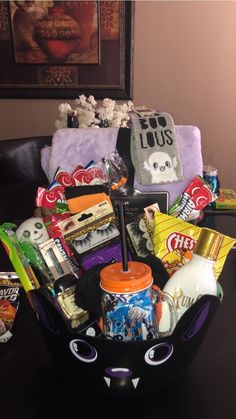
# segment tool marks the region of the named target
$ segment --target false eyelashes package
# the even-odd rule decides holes
[[[144,215],[138,217],[133,221],[126,224],[126,228],[128,235],[129,242],[133,249],[135,254],[138,256],[145,257],[153,253],[153,247],[152,240],[151,227],[147,217]]]
[[[109,201],[103,201],[98,204],[66,219],[58,224],[58,225],[65,239],[75,250],[80,255],[119,236],[119,231],[115,224],[115,214]]]

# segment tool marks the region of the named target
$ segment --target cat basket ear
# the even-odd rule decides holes
[[[183,345],[187,343],[193,345],[197,348],[200,343],[205,335],[208,329],[210,323],[220,303],[220,299],[218,296],[208,295],[204,295],[187,310],[180,319],[177,324],[174,330],[173,334],[173,338],[176,339],[183,344]]]

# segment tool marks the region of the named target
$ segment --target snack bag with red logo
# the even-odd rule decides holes
[[[170,276],[177,270],[191,259],[194,246],[198,239],[201,229],[201,228],[177,218],[159,212],[155,212],[154,219],[154,227],[153,244],[155,256],[161,259],[166,269]],[[229,251],[236,241],[236,239],[226,236],[224,236],[223,242],[217,259],[213,267],[216,280],[217,280],[221,272]]]
[[[175,202],[169,210],[168,214],[186,221],[197,218],[200,211],[204,208],[210,203],[216,200],[217,196],[211,189],[210,187],[201,176],[195,176],[192,180],[181,195]]]

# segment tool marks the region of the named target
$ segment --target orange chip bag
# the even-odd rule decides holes
[[[20,282],[18,276],[15,272],[0,272],[0,343],[8,341],[12,336],[12,330],[15,320],[19,304],[20,292]]]
[[[201,230],[201,227],[192,224],[171,216],[158,212],[156,212],[154,216],[154,227],[153,244],[155,256],[161,259],[166,269],[170,276],[177,270],[192,258],[192,252]],[[236,243],[236,239],[223,235],[224,237],[221,249],[220,249],[218,257],[213,267],[216,280],[217,280],[221,272],[227,256],[232,246]]]

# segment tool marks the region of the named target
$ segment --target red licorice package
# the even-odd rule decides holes
[[[36,202],[36,206],[38,207],[42,207],[51,209],[55,210],[56,204],[58,201],[61,202],[65,202],[64,190],[65,188],[57,182],[53,182],[47,189],[40,187],[39,187],[37,191]]]
[[[192,216],[196,211],[200,211],[216,199],[216,196],[212,191],[207,185],[203,185],[194,195],[189,198],[178,215],[177,218],[179,218],[185,221],[187,221],[191,219],[192,218],[196,218]]]
[[[216,195],[202,177],[196,176],[190,183],[181,195],[175,202],[169,210],[168,214],[174,217],[179,218],[186,221],[196,218],[201,210],[206,207],[209,203],[213,202],[217,197]]]
[[[103,162],[101,162],[101,161],[97,163],[93,161],[88,165],[87,164],[86,168],[93,176],[98,182],[102,184],[107,182],[107,177],[103,167]]]
[[[71,174],[70,174],[59,167],[55,173],[54,180],[64,187],[75,186],[88,185],[92,185],[103,184],[107,182],[106,174],[103,169],[101,161],[97,163],[92,160],[87,167],[83,167],[79,165],[75,168]]]
[[[94,185],[101,184],[105,183],[106,179],[105,173],[104,172],[98,163],[94,163],[90,165],[90,166],[86,168],[81,168],[83,167],[79,166],[72,172],[72,175],[75,180],[77,186],[82,185]]]
[[[58,168],[54,177],[55,180],[60,184],[65,187],[74,186],[76,185],[76,182],[73,176],[62,169],[60,168]]]

